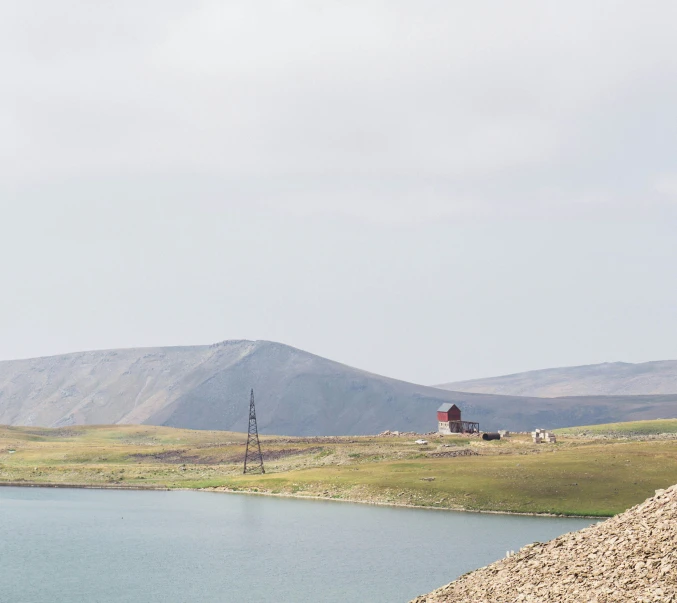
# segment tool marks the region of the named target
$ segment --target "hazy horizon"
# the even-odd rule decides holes
[[[264,341],[270,343],[287,345],[290,347],[295,347],[280,341],[262,340],[229,339],[206,343],[152,346],[127,346],[115,348],[98,348],[83,350],[75,350],[37,356],[31,356],[15,358],[0,358],[0,362],[28,360],[93,352],[102,352],[135,349],[157,349],[178,347],[182,348],[207,347],[220,344],[226,341]],[[482,375],[468,379],[455,379],[454,381],[460,382],[493,377],[504,377],[529,372],[546,371],[550,369],[567,368],[577,368],[602,364],[644,364],[660,362],[668,362],[677,361],[677,359],[665,358],[630,363],[621,360],[599,363],[592,363],[590,364],[544,367],[532,369],[527,369],[513,373],[503,374]],[[446,384],[442,382],[430,383],[418,383],[429,386],[443,385]],[[381,375],[389,378],[400,379],[397,375]],[[374,372],[359,366],[352,366],[355,368]],[[305,349],[304,351],[316,355],[314,351]],[[342,363],[341,361],[327,357],[327,359],[333,361]]]
[[[211,344],[226,339],[262,339],[281,342],[370,372],[427,385],[555,367],[619,361],[640,362],[677,358],[677,278],[677,116],[677,4],[663,0],[647,4],[600,2],[408,2],[314,3],[298,0],[283,3],[122,1],[110,4],[29,0],[0,7],[0,58],[6,89],[0,108],[0,359],[26,358],[97,349]]]

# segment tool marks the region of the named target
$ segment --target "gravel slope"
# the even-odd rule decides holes
[[[604,522],[574,533],[567,534],[545,544],[536,543],[523,548],[517,554],[471,573],[430,594],[418,597],[413,603],[492,603],[525,602],[599,603],[642,602],[663,603],[677,601],[677,485],[665,490],[656,492],[656,496],[629,510]]]

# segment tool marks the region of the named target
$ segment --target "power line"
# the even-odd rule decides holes
[[[258,433],[253,388],[251,391],[249,417],[249,425],[244,464],[244,469],[243,474],[252,473],[258,473],[265,474],[263,459]]]

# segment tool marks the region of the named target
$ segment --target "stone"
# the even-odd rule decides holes
[[[600,603],[677,602],[677,489],[677,485],[658,491],[655,496],[619,515],[575,533],[566,534],[550,542],[529,545],[493,564],[470,573],[431,593],[419,597],[411,603],[504,603],[512,601],[578,603],[596,601]]]

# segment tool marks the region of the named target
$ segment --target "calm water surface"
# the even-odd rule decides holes
[[[534,541],[544,541],[591,524],[592,520],[526,517],[430,511],[329,502],[196,492],[155,492],[13,488],[0,488],[0,603],[159,603],[255,601],[260,602],[336,602],[399,603],[445,584],[461,574],[503,557],[507,551]]]

